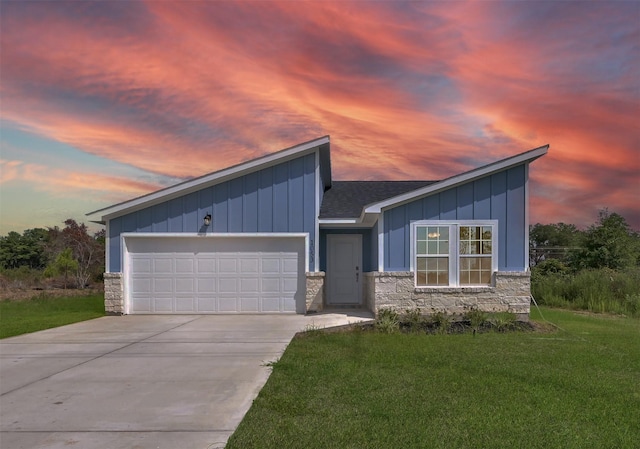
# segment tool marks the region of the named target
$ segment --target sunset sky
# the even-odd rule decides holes
[[[640,1],[617,1],[293,2],[148,1],[1,1],[0,6],[0,215],[0,234],[36,227],[61,226],[66,217],[84,221],[87,212],[327,134],[331,136],[334,180],[438,180],[549,143],[549,153],[531,165],[531,222],[566,222],[585,227],[596,221],[598,209],[605,207],[624,216],[634,229],[640,230]]]

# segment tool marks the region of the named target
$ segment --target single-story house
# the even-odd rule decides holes
[[[405,310],[419,308],[425,313],[443,312],[457,314],[472,308],[487,311],[510,311],[526,319],[530,309],[530,276],[528,264],[528,164],[547,153],[547,145],[438,181],[336,181],[332,180],[329,135],[162,189],[88,214],[90,220],[106,225],[105,303],[108,314],[305,313],[344,307]]]

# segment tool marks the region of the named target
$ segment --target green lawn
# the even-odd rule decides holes
[[[581,314],[544,308],[545,318],[565,329],[550,333],[529,333],[462,335],[385,335],[363,332],[340,334],[313,334],[293,341],[280,360],[275,363],[272,375],[228,444],[227,448],[521,448],[637,448],[640,438],[640,319]]]
[[[57,298],[47,297],[38,297],[28,300],[13,301],[9,300],[0,301],[0,338],[3,338],[55,327],[104,316],[104,296],[100,295],[61,297]]]

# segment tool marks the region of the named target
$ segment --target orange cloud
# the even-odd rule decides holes
[[[185,3],[148,1],[125,4],[115,2],[46,4],[33,2],[4,4],[2,20],[3,118],[21,128],[93,154],[159,174],[178,177],[196,176],[322,135],[331,133],[335,176],[340,179],[438,179],[550,142],[551,152],[532,167],[533,207],[547,221],[567,221],[601,205],[629,209],[640,225],[640,214],[632,201],[639,189],[638,82],[638,26],[624,10],[628,5],[525,4],[508,2],[404,3],[315,2]],[[153,185],[133,183],[131,192]],[[16,176],[17,170],[8,168],[5,177]],[[80,178],[68,183],[82,185]]]

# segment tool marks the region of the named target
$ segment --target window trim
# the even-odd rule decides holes
[[[419,220],[410,222],[410,270],[413,275],[415,288],[425,289],[460,288],[467,288],[490,287],[494,285],[493,274],[498,271],[498,235],[499,231],[498,220]],[[417,227],[421,226],[448,226],[450,238],[449,245],[449,284],[438,286],[434,285],[425,286],[417,284],[417,270],[416,266],[417,252]],[[459,226],[492,226],[492,247],[491,262],[492,280],[490,284],[467,284],[461,285],[459,281],[459,262],[460,258],[459,245]]]

